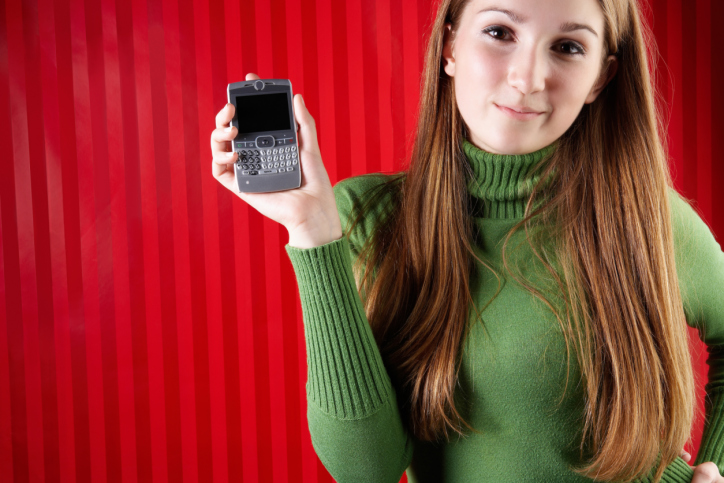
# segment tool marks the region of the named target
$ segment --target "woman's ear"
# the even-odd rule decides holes
[[[586,104],[591,104],[610,81],[611,81],[616,73],[618,65],[617,59],[615,55],[609,55],[606,60],[606,66],[603,70],[598,80],[591,90],[585,101]]]
[[[454,77],[455,69],[455,60],[453,50],[454,33],[452,32],[450,23],[446,23],[444,27],[444,33],[442,59],[444,71],[451,77]]]

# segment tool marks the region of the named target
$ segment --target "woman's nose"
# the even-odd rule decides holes
[[[527,95],[544,90],[547,75],[546,54],[538,52],[538,47],[521,47],[514,52],[509,65],[508,77],[508,81],[510,85],[518,89],[522,94]]]

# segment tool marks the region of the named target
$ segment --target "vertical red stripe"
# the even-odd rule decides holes
[[[671,160],[675,184],[680,191],[685,192],[683,162],[684,150],[683,146],[684,128],[683,118],[684,114],[684,100],[683,96],[684,84],[682,47],[682,0],[668,0],[667,25],[667,62],[672,74],[670,90],[673,92],[671,108],[672,116],[668,131],[670,139]]]
[[[46,128],[52,121],[53,105],[52,98],[45,101],[42,93],[54,92],[55,75],[54,66],[55,62],[52,41],[48,49],[43,49],[40,40],[41,35],[47,39],[53,39],[52,14],[41,23],[38,16],[38,5],[25,1],[23,15],[27,27],[24,31],[27,50],[26,79],[27,92],[32,94],[27,99],[27,106],[30,112],[44,112],[42,127],[28,125],[29,132],[37,131],[38,139],[45,138],[50,156],[46,159],[46,143],[30,142],[30,168],[32,191],[37,290],[37,307],[38,321],[37,332],[41,383],[40,404],[42,412],[43,476],[49,480],[60,479],[60,468],[58,442],[58,416],[55,347],[55,317],[52,276],[49,200],[49,188],[57,185],[48,179],[46,163],[57,161],[53,154],[57,151],[57,144],[51,144]]]
[[[87,401],[74,399],[74,403],[87,410],[83,413],[76,412],[76,422],[87,415],[89,432],[87,460],[80,459],[80,454],[76,455],[77,470],[84,480],[106,481],[106,453],[101,346],[99,330],[100,310],[99,306],[98,269],[96,243],[96,217],[93,180],[95,167],[93,152],[89,68],[85,12],[83,2],[76,0],[71,5],[71,23],[75,100],[77,157],[78,163],[79,225],[83,304],[83,325],[77,329],[84,331],[85,338],[76,342],[85,344],[82,348],[74,346],[74,350],[86,352],[86,365],[77,367],[86,373],[82,376],[74,372],[74,379],[87,377]]]
[[[224,315],[225,308],[236,304],[234,283],[229,287],[222,275],[234,277],[228,267],[236,257],[237,247],[233,237],[228,240],[224,234],[220,239],[220,230],[233,230],[228,218],[221,220],[216,197],[221,186],[211,175],[210,165],[211,155],[208,146],[210,134],[215,127],[215,115],[226,102],[226,78],[218,79],[212,67],[215,63],[224,62],[236,70],[242,70],[238,54],[222,55],[228,44],[230,53],[238,43],[231,40],[240,35],[238,5],[233,6],[233,14],[229,16],[228,1],[226,15],[221,14],[221,3],[196,0],[195,5],[196,52],[198,120],[200,126],[201,160],[208,159],[209,163],[202,163],[200,171],[203,206],[204,240],[206,270],[207,308],[209,323],[209,348],[224,348],[210,351],[212,437],[214,442],[213,463],[214,479],[218,481],[238,481],[242,480],[241,459],[241,431],[238,384],[238,340],[235,308],[231,316]],[[221,40],[221,53],[211,47],[212,30],[215,40]],[[217,22],[224,23],[227,34],[224,44],[224,28],[219,31]],[[211,7],[215,13],[215,19],[211,20]]]
[[[125,163],[129,153],[125,153],[123,110],[121,87],[116,11],[114,0],[103,0],[100,5],[102,21],[105,72],[106,120],[108,128],[106,154],[108,168],[110,201],[110,211],[115,215],[110,217],[112,238],[112,274],[115,309],[115,341],[117,382],[118,428],[118,458],[119,472],[111,478],[127,481],[136,481],[137,471],[133,365],[130,301],[128,235],[127,190],[125,175]]]
[[[134,61],[136,70],[135,91],[137,95],[136,108],[138,115],[139,156],[143,246],[143,282],[145,289],[145,319],[149,322],[140,326],[138,330],[145,330],[147,339],[148,377],[148,387],[151,451],[146,457],[151,459],[153,481],[168,482],[168,463],[169,459],[166,430],[167,424],[164,363],[163,313],[161,295],[160,250],[156,171],[154,155],[155,150],[154,121],[152,110],[149,40],[148,31],[149,27],[148,10],[145,0],[134,0],[132,8],[133,14]],[[139,454],[139,472],[145,464],[143,457]],[[138,385],[142,378],[136,378]],[[145,354],[138,354],[141,359]]]
[[[85,4],[88,53],[89,92],[91,112],[92,160],[106,160],[106,162],[94,162],[93,178],[93,186],[95,197],[95,214],[97,253],[97,279],[93,280],[98,291],[99,319],[94,320],[100,339],[101,375],[103,391],[103,421],[105,425],[106,472],[108,480],[115,481],[121,476],[118,372],[117,363],[115,303],[115,286],[113,264],[113,252],[114,241],[111,218],[105,215],[112,209],[110,196],[109,133],[111,128],[108,118],[110,106],[106,97],[106,55],[107,49],[103,33],[104,28],[101,4],[92,0],[87,0]]]
[[[345,2],[339,2],[331,1],[331,43],[326,45],[331,46],[332,69],[332,77],[334,86],[333,93],[334,97],[329,96],[333,102],[334,114],[334,152],[330,153],[335,157],[336,175],[333,181],[347,178],[351,175],[350,156],[350,141],[352,137],[350,126],[350,99],[354,94],[349,91],[348,58],[348,45],[346,23],[347,11]]]
[[[346,145],[349,161],[349,172],[340,176],[358,175],[364,173],[367,155],[365,104],[368,102],[367,89],[371,84],[366,81],[369,73],[365,69],[363,23],[367,21],[362,15],[362,0],[351,0],[347,2],[345,25],[348,37],[346,54],[340,61],[347,60],[348,78],[349,124],[349,137]]]
[[[203,234],[198,231],[204,222],[200,180],[199,151],[198,138],[194,135],[199,131],[196,95],[196,59],[193,19],[184,13],[193,11],[193,2],[179,2],[180,11],[179,44],[184,59],[179,73],[182,90],[180,97],[182,110],[177,125],[183,120],[184,152],[186,181],[185,201],[187,212],[182,227],[186,229],[184,237],[188,239],[188,248],[191,255],[188,261],[192,308],[196,397],[197,443],[199,462],[199,478],[203,481],[224,480],[226,473],[226,460],[224,394],[223,383],[216,384],[211,393],[210,376],[209,329],[207,321],[206,281]],[[212,418],[211,411],[211,397],[219,402],[222,410]],[[220,362],[223,358],[223,351],[214,351],[218,370],[223,371],[223,366]],[[221,459],[211,456],[217,452],[222,455]],[[223,381],[223,372],[218,376]]]
[[[319,79],[318,83],[314,85],[308,85],[307,89],[317,89],[319,97],[319,113],[316,118],[320,150],[325,163],[325,167],[333,183],[340,179],[337,173],[338,169],[338,164],[341,160],[337,159],[336,145],[337,135],[337,114],[335,110],[336,97],[335,92],[339,87],[334,80],[334,70],[332,44],[334,40],[333,36],[331,4],[332,0],[317,0],[316,4],[317,26],[318,73]]]
[[[12,436],[11,393],[8,342],[8,324],[4,264],[3,251],[3,226],[0,222],[0,465],[8,481],[13,481],[13,462],[12,453],[13,449]],[[3,48],[5,44],[4,27],[4,13],[0,8],[0,24],[3,28],[0,28],[0,69],[7,69],[7,51]],[[7,79],[3,75],[0,79],[0,112],[8,112],[9,110],[2,111],[7,105]],[[4,115],[0,122],[0,127],[10,126],[6,119]],[[0,207],[0,221],[2,221],[2,211]],[[0,206],[3,201],[0,197]],[[10,147],[10,142],[5,145]],[[1,136],[0,140],[5,141]]]
[[[394,145],[396,141],[394,134],[394,118],[392,102],[393,93],[392,88],[392,40],[390,8],[390,0],[376,0],[375,12],[376,16],[376,45],[377,49],[376,56],[378,66],[379,108],[377,120],[378,132],[369,131],[374,139],[379,139],[380,151],[380,167],[382,172],[390,172],[394,170],[397,162],[395,158],[396,151]]]
[[[712,112],[719,113],[724,112],[724,92],[721,88],[721,81],[724,77],[724,64],[720,61],[721,53],[724,49],[724,31],[721,27],[721,23],[724,18],[724,2],[714,0],[711,4],[711,55],[710,59],[712,86],[712,99],[711,106]],[[720,189],[716,189],[714,198],[712,202],[712,227],[720,242],[724,242],[724,192]],[[724,152],[724,117],[718,115],[712,117],[712,136],[711,151],[719,156]],[[720,160],[712,165],[712,185],[718,188],[724,181],[724,164]]]
[[[179,370],[178,344],[179,340],[177,325],[180,321],[176,310],[176,284],[175,249],[171,199],[171,182],[170,147],[168,125],[168,102],[166,86],[163,10],[160,2],[148,2],[150,87],[154,137],[153,135],[156,189],[156,210],[158,225],[158,251],[160,279],[161,320],[162,328],[161,335],[163,342],[163,373],[165,410],[166,448],[169,481],[193,480],[196,473],[196,452],[187,449],[194,441],[186,436],[182,449],[182,433]],[[184,361],[192,354],[185,352]],[[192,405],[194,400],[185,398]]]
[[[3,322],[5,346],[7,350],[7,358],[0,362],[4,367],[0,368],[6,376],[8,390],[6,396],[2,398],[4,419],[0,423],[9,425],[7,432],[2,430],[0,453],[4,467],[8,469],[8,477],[23,481],[29,480],[25,394],[25,390],[23,354],[22,311],[20,285],[20,273],[17,219],[14,177],[14,163],[0,163],[0,212],[2,224],[3,288]],[[8,74],[0,76],[0,142],[3,159],[12,159],[14,152],[12,133],[13,120],[11,116],[11,85],[15,85],[14,70],[10,70],[10,65],[16,66],[15,57],[18,54],[10,49],[10,38],[16,36],[17,23],[10,23],[16,17],[9,2],[5,8],[0,8],[0,72]]]
[[[688,54],[682,55],[681,64],[682,73],[680,84],[677,85],[682,108],[681,117],[682,122],[681,131],[683,138],[681,139],[682,157],[680,161],[682,169],[681,185],[686,196],[693,197],[697,195],[697,171],[699,156],[697,133],[700,128],[698,124],[698,104],[697,99],[700,95],[697,90],[698,76],[697,60],[698,44],[698,31],[696,22],[697,14],[697,2],[688,2],[681,8],[681,30],[687,34],[681,36],[681,49]]]
[[[376,11],[378,2],[372,1],[362,1],[362,16],[363,21],[362,28],[362,63],[365,73],[365,94],[364,98],[365,118],[365,128],[364,133],[365,137],[361,139],[366,148],[365,172],[379,172],[382,168],[381,158],[382,154],[379,141],[381,130],[378,63],[377,50]]]
[[[404,26],[402,4],[392,0],[389,5],[390,19],[390,54],[391,58],[390,85],[391,94],[389,98],[392,122],[393,156],[391,160],[395,169],[403,164],[406,158],[407,137],[408,133],[405,128],[406,111],[408,110],[407,102],[408,98],[405,94],[406,89],[414,89],[414,87],[405,85],[403,45]]]
[[[65,220],[65,252],[67,272],[68,300],[68,324],[61,333],[67,335],[66,355],[58,360],[64,362],[65,380],[71,382],[67,386],[60,384],[66,391],[59,391],[61,412],[61,428],[64,434],[61,461],[63,472],[80,481],[90,481],[90,431],[88,405],[88,383],[85,348],[86,344],[82,270],[79,186],[75,122],[60,122],[60,133],[62,162],[63,210]],[[73,38],[71,34],[71,21],[69,4],[55,3],[57,50],[59,111],[70,120],[76,120],[76,107],[75,98],[77,86],[74,82],[75,59],[73,55],[72,44],[78,44],[78,30]],[[68,356],[70,367],[65,366]],[[70,409],[70,414],[63,416]]]
[[[422,72],[424,67],[425,57],[425,53],[429,39],[429,36],[437,9],[437,4],[440,2],[430,2],[427,0],[418,0],[417,4],[418,16],[418,71]]]
[[[211,470],[206,451],[199,443],[202,439],[209,448],[209,425],[204,402],[208,397],[208,391],[200,361],[208,360],[205,349],[206,344],[205,319],[197,322],[195,310],[196,302],[193,297],[191,275],[191,255],[188,234],[189,225],[188,216],[185,152],[184,108],[182,104],[181,55],[179,41],[179,6],[176,0],[165,0],[163,4],[163,27],[166,56],[165,56],[167,108],[167,125],[169,140],[170,191],[162,202],[170,204],[173,221],[172,241],[174,245],[176,288],[176,303],[178,334],[178,352],[186,357],[179,357],[179,371],[182,447],[184,459],[192,455],[184,464],[184,477],[194,482],[204,477],[204,473]],[[201,340],[197,340],[197,331],[201,325],[204,330]]]
[[[401,82],[404,93],[404,123],[402,127],[404,141],[404,153],[403,160],[407,161],[414,139],[414,129],[420,93],[420,71],[418,67],[418,58],[419,38],[422,34],[418,30],[418,18],[417,1],[407,1],[401,13],[402,17],[401,39],[402,45],[402,60],[401,64],[402,70]]]
[[[712,52],[711,43],[712,34],[709,19],[711,15],[711,0],[697,0],[696,15],[694,28],[697,36],[696,63],[697,72],[695,89],[697,93],[697,123],[699,127],[696,134],[697,156],[696,160],[687,159],[687,164],[697,166],[696,179],[698,204],[706,220],[710,222],[712,218],[712,196],[713,190],[711,141],[712,143],[712,129],[711,90],[712,86],[710,57]]]
[[[17,321],[23,332],[21,351],[23,361],[27,439],[19,444],[27,444],[28,467],[31,478],[44,478],[42,394],[42,380],[39,347],[38,323],[37,274],[38,266],[34,219],[42,213],[35,214],[32,173],[30,161],[38,162],[39,157],[37,149],[41,141],[36,141],[31,147],[29,138],[27,105],[28,85],[32,81],[27,78],[32,73],[33,63],[38,57],[32,44],[26,47],[27,37],[33,37],[27,30],[37,28],[37,23],[24,25],[22,20],[30,14],[20,5],[9,3],[8,8],[8,47],[11,53],[10,62],[11,95],[10,102],[14,156],[14,171],[17,237],[20,260],[22,264],[19,276],[22,310],[22,318]]]
[[[75,479],[75,455],[72,386],[72,361],[70,341],[70,312],[67,258],[68,250],[66,242],[68,235],[65,220],[73,217],[65,214],[64,175],[68,168],[64,168],[64,160],[67,160],[64,128],[62,119],[72,119],[72,106],[69,113],[63,108],[72,90],[67,84],[69,74],[68,67],[71,63],[68,55],[69,37],[66,18],[66,29],[57,30],[58,20],[51,1],[41,0],[37,8],[44,13],[40,18],[42,50],[47,53],[43,57],[43,79],[49,81],[42,89],[48,94],[44,106],[46,127],[47,187],[49,198],[49,214],[51,241],[53,292],[55,319],[54,342],[56,359],[58,447],[58,475],[61,480]]]
[[[133,415],[133,432],[125,433],[124,471],[129,479],[149,480],[152,476],[151,441],[149,395],[148,352],[146,330],[145,291],[141,197],[139,134],[139,126],[135,85],[134,39],[132,9],[122,2],[116,2],[115,7],[116,25],[118,38],[119,86],[118,98],[121,106],[124,160],[123,165],[123,178],[125,189],[125,202],[127,249],[123,270],[128,272],[128,320],[124,321],[125,333],[130,339],[124,352],[130,356],[125,371],[126,377],[121,389],[130,384],[132,389],[127,396],[126,402],[128,413]]]
[[[56,181],[61,179],[60,164],[59,115],[57,98],[54,94],[58,87],[54,19],[52,5],[40,0],[37,8],[45,13],[38,18],[39,28],[41,72],[43,99],[42,108],[44,115],[45,148],[46,168],[45,185],[41,187],[47,194],[48,238],[47,282],[48,296],[52,296],[52,302],[45,300],[50,309],[40,320],[41,361],[43,369],[44,450],[47,480],[56,480],[61,478],[61,455],[59,411],[60,400],[61,368],[63,363],[57,359],[65,346],[60,342],[68,340],[62,336],[67,318],[67,291],[63,236],[62,185]],[[44,346],[50,344],[51,350]]]

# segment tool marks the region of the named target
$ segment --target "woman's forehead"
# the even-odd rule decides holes
[[[516,25],[534,25],[550,27],[555,27],[564,31],[570,31],[582,26],[589,27],[585,30],[594,31],[593,35],[600,37],[605,19],[599,0],[469,0],[465,6],[462,16],[469,21],[478,18],[500,18],[505,19]]]

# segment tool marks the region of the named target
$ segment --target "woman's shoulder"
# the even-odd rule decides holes
[[[359,214],[364,213],[363,217],[357,225],[351,237],[351,241],[359,243],[365,240],[374,229],[378,222],[395,208],[398,193],[405,175],[404,171],[396,173],[372,173],[354,176],[338,181],[333,187],[336,202],[343,230],[346,234]]]
[[[671,187],[668,188],[671,215],[672,229],[674,233],[675,242],[677,242],[682,252],[688,252],[693,249],[698,253],[704,251],[717,252],[721,252],[721,247],[715,238],[712,230],[706,222],[696,206],[696,202],[686,198],[675,189]],[[689,253],[690,256],[696,253]]]
[[[705,331],[702,340],[708,343],[724,343],[724,299],[721,295],[721,288],[724,284],[724,253],[712,230],[699,212],[694,202],[686,198],[674,189],[669,187],[669,195],[676,267],[682,299],[689,324]]]
[[[384,173],[372,173],[354,176],[338,181],[333,188],[339,211],[351,214],[355,207],[364,207],[368,203],[374,203],[368,208],[372,214],[379,214],[381,209],[387,207],[393,200],[400,187],[405,174],[404,172],[390,174]]]
[[[405,174],[404,172],[390,173],[375,172],[354,176],[340,180],[333,187],[336,198],[350,198],[361,201],[364,197],[372,195],[374,191],[389,183],[395,183],[395,181],[403,179]]]

